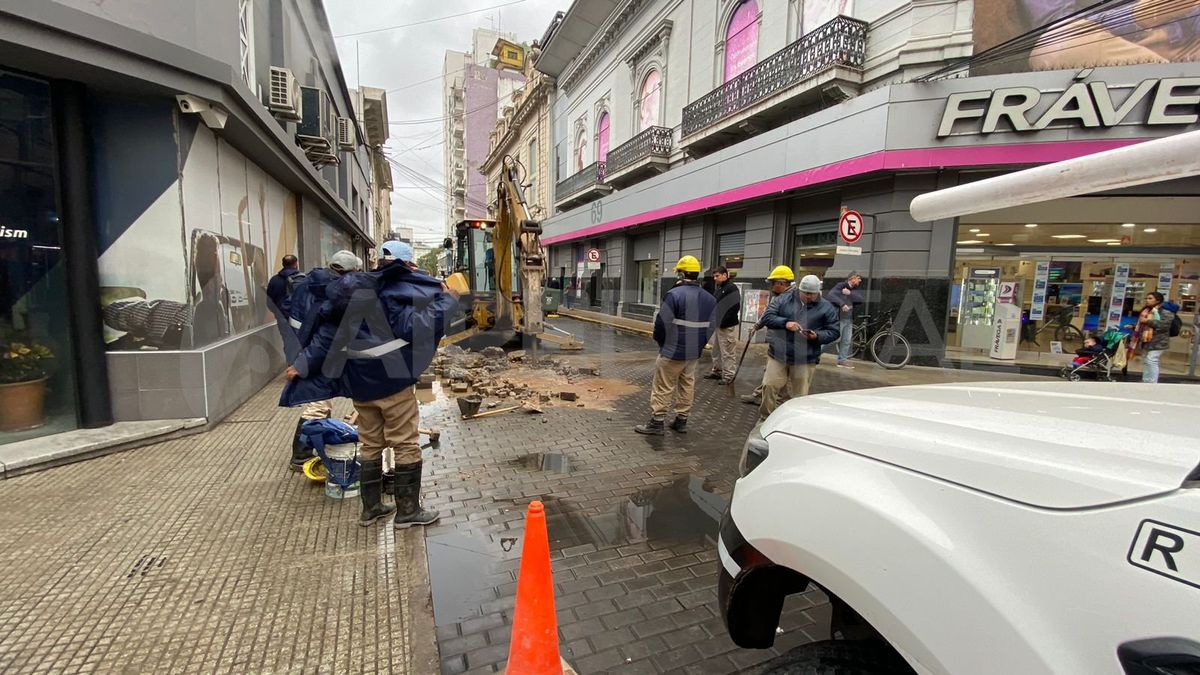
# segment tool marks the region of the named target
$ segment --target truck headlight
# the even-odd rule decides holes
[[[739,475],[743,477],[747,475],[766,459],[769,453],[769,443],[761,436],[759,426],[756,426],[749,435],[743,449],[739,466]]]

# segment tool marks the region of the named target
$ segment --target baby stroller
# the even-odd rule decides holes
[[[1124,347],[1125,334],[1116,329],[1110,329],[1096,338],[1099,349],[1090,354],[1080,354],[1071,364],[1064,367],[1060,373],[1061,377],[1070,381],[1079,381],[1089,374],[1093,375],[1097,381],[1113,382],[1112,373],[1114,365],[1114,358],[1118,350]]]

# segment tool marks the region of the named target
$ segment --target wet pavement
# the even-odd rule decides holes
[[[715,528],[733,486],[740,449],[758,414],[726,388],[700,379],[688,434],[645,438],[631,429],[648,416],[648,386],[655,354],[650,339],[594,324],[559,318],[552,323],[585,339],[586,352],[567,357],[597,362],[602,378],[630,382],[630,392],[600,406],[554,401],[542,415],[508,414],[463,421],[456,403],[439,389],[422,392],[423,426],[440,430],[440,443],[426,447],[425,505],[442,510],[442,521],[423,532],[414,527],[398,538],[391,527],[357,527],[358,501],[334,501],[285,466],[295,413],[275,407],[280,382],[271,385],[210,432],[0,482],[0,673],[79,672],[414,672],[500,672],[506,659],[526,505],[535,498],[546,504],[562,652],[580,672],[744,672],[791,647],[822,637],[829,610],[819,590],[789,598],[775,650],[738,650],[726,636],[715,607]],[[911,368],[892,372],[863,364],[851,371],[822,365],[814,379],[814,392],[894,384],[997,378],[993,375]],[[754,348],[738,381],[737,394],[748,393],[759,382],[764,364],[762,349]]]
[[[708,380],[698,381],[696,406],[686,435],[640,436],[631,428],[646,419],[654,346],[650,339],[592,323],[560,318],[553,323],[585,340],[584,358],[599,362],[602,378],[632,381],[637,391],[614,402],[611,410],[595,410],[558,402],[539,416],[511,415],[463,421],[451,401],[437,401],[423,410],[426,421],[442,430],[442,444],[433,451],[431,481],[426,488],[427,505],[443,510],[442,522],[428,530],[429,559],[442,673],[502,671],[508,648],[525,508],[535,498],[546,504],[562,653],[581,673],[744,672],[796,645],[827,637],[828,605],[819,590],[792,597],[787,603],[775,650],[739,650],[727,637],[716,608],[716,529],[731,492],[744,439],[757,420],[757,408],[742,403],[738,394],[749,393],[761,378],[765,362],[764,350],[756,347],[747,358],[735,393]],[[863,364],[852,370],[822,366],[814,379],[814,393],[896,384],[995,379],[995,375],[912,368],[894,372]],[[698,374],[712,366],[706,356]]]

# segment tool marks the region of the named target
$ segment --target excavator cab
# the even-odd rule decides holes
[[[454,252],[447,284],[460,293],[467,329],[446,338],[446,342],[459,342],[482,332],[492,332],[493,341],[518,338],[532,346],[539,341],[548,341],[564,349],[580,349],[583,345],[572,336],[545,324],[542,309],[546,271],[545,252],[540,241],[541,223],[529,218],[515,161],[507,157],[505,167],[497,187],[496,219],[468,219],[456,223],[453,239],[445,241]]]

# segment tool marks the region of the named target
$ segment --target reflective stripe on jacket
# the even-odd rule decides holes
[[[699,358],[715,329],[713,318],[716,299],[695,282],[684,282],[677,285],[666,294],[654,323],[654,339],[660,347],[660,353],[663,357],[674,360],[691,360]]]

